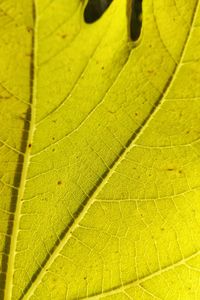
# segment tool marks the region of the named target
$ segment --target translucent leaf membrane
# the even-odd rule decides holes
[[[99,299],[113,300],[200,299],[199,281],[200,257],[200,204],[200,159],[199,126],[200,104],[200,50],[199,46],[200,26],[200,5],[198,0],[164,0],[142,0],[142,28],[136,44],[130,40],[130,19],[127,9],[127,3],[123,0],[114,0],[104,14],[95,23],[87,24],[84,19],[85,1],[57,0],[17,1],[5,0],[0,2],[0,196],[0,214],[1,300],[50,300]]]

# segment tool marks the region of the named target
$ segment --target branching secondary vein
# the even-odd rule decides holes
[[[32,52],[30,66],[30,105],[31,103],[29,131],[24,155],[23,166],[21,170],[21,176],[19,184],[19,190],[17,195],[15,212],[14,213],[14,219],[12,231],[11,236],[10,248],[8,260],[7,274],[6,278],[5,291],[5,300],[12,300],[13,282],[14,270],[16,251],[17,243],[17,239],[19,231],[21,213],[22,205],[22,201],[24,196],[26,181],[30,160],[30,156],[31,148],[27,146],[32,142],[34,134],[35,126],[35,118],[36,96],[36,47],[35,37],[36,31],[36,13],[35,0],[33,0],[32,4],[33,18],[32,43]]]
[[[43,265],[43,267],[34,278],[32,284],[25,290],[25,294],[23,298],[25,300],[29,299],[34,293],[36,289],[41,282],[46,273],[46,270],[49,269],[59,255],[62,250],[71,237],[72,237],[73,233],[81,222],[88,211],[92,205],[95,201],[98,195],[109,181],[112,176],[115,172],[118,167],[125,158],[126,156],[136,144],[136,143],[139,138],[144,132],[146,128],[159,110],[162,104],[178,73],[183,62],[184,56],[188,45],[198,9],[199,1],[197,1],[196,7],[195,7],[190,29],[186,37],[184,45],[180,54],[179,60],[171,76],[165,86],[162,94],[156,102],[145,119],[143,121],[140,127],[135,131],[127,142],[126,147],[122,149],[118,156],[109,167],[102,177],[96,185],[91,191],[89,195],[82,204],[81,208],[79,208],[76,214],[76,217],[69,227],[62,233],[62,237],[59,242],[55,246],[51,254],[48,258]]]
[[[105,292],[89,296],[86,298],[82,298],[79,300],[87,300],[85,299],[92,300],[99,300],[99,297],[106,297],[118,294],[118,293],[122,293],[131,288],[134,286],[141,286],[142,288],[142,283],[155,277],[156,276],[158,276],[165,272],[169,271],[183,265],[189,266],[188,265],[189,260],[191,260],[199,256],[200,252],[200,251],[198,251],[194,253],[185,258],[183,258],[180,260],[171,265],[165,267],[139,279],[134,280],[123,285],[115,287],[113,289],[106,291]]]

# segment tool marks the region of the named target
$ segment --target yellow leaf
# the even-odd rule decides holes
[[[0,189],[1,193],[0,210],[0,255],[1,261],[0,300],[73,300],[77,299],[136,300],[187,300],[200,299],[200,203],[200,129],[200,0],[143,0],[142,31],[138,41],[132,42],[130,38],[130,1],[114,0],[98,21],[88,25],[84,20],[84,10],[88,1],[76,0],[1,0],[0,5]]]

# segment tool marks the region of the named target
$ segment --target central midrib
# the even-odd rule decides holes
[[[14,269],[16,250],[17,244],[17,239],[19,230],[22,205],[25,189],[27,175],[30,161],[31,153],[31,147],[33,139],[35,128],[35,120],[36,98],[36,39],[36,9],[35,0],[32,0],[33,27],[31,31],[32,35],[31,47],[30,72],[30,102],[31,108],[29,124],[29,131],[25,149],[24,156],[23,164],[19,186],[14,215],[13,225],[11,237],[10,248],[8,259],[7,271],[5,287],[4,300],[11,300],[12,298],[13,285]]]
[[[24,195],[27,175],[28,171],[31,154],[31,148],[28,144],[32,144],[34,134],[35,126],[36,93],[36,46],[36,35],[37,29],[36,12],[35,1],[33,0],[33,24],[32,53],[30,84],[30,96],[31,110],[30,125],[28,137],[26,150],[24,154],[24,159],[20,182],[16,208],[12,234],[10,247],[10,251],[9,255],[5,291],[5,300],[11,300],[12,298],[13,279],[14,271],[14,266],[17,242],[17,238],[19,230],[21,210],[22,208],[22,200]],[[126,155],[132,148],[135,142],[139,137],[142,133],[144,128],[153,116],[157,111],[160,106],[161,101],[165,96],[172,83],[175,76],[177,74],[178,66],[180,66],[191,33],[191,29],[188,34],[187,39],[182,51],[178,65],[175,69],[172,79],[169,83],[164,92],[164,94],[157,106],[153,111],[148,117],[140,130],[138,130],[137,134],[120,156],[114,163],[111,168],[102,181],[95,190],[83,209],[72,225],[45,265],[35,280],[30,288],[24,296],[24,300],[29,299],[34,292],[46,272],[44,271],[53,263],[55,259],[71,237],[73,233],[77,226],[83,218],[86,213],[93,203],[96,197],[108,181],[117,167],[124,159]],[[194,20],[196,14],[194,12]],[[199,1],[197,1],[198,6]],[[192,23],[191,26],[192,29]]]
[[[74,231],[80,223],[86,213],[94,202],[96,197],[103,188],[115,171],[119,164],[123,161],[127,154],[133,147],[136,141],[140,137],[147,125],[155,114],[156,114],[159,109],[163,99],[164,99],[168,91],[172,85],[182,63],[183,58],[190,38],[193,26],[196,16],[198,10],[199,0],[197,2],[194,8],[193,17],[191,21],[191,25],[189,30],[185,39],[184,45],[181,52],[179,60],[169,80],[164,88],[162,96],[156,101],[156,105],[152,109],[146,118],[143,122],[142,126],[133,134],[131,139],[128,141],[126,149],[125,147],[120,155],[113,163],[108,171],[105,176],[88,199],[83,209],[82,209],[72,225],[67,231],[60,242],[57,246],[54,251],[46,262],[43,268],[32,283],[32,285],[27,289],[23,298],[24,300],[28,300],[33,294],[39,284],[46,273],[46,269],[49,269],[52,264],[55,260],[68,241],[72,236]]]

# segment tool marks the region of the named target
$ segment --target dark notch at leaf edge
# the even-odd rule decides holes
[[[85,8],[84,13],[84,20],[87,24],[91,24],[98,20],[105,12],[108,8],[109,7],[113,0],[88,0],[88,2]]]
[[[142,29],[142,0],[127,0],[127,6],[128,28],[128,33],[130,38],[133,42],[137,42],[140,38]],[[101,17],[109,7],[113,0],[88,0],[88,1],[84,10],[84,20],[87,24],[91,24],[95,22],[101,18]],[[126,2],[125,0],[123,1]]]
[[[140,38],[142,29],[142,0],[128,0],[127,13],[129,21],[128,22],[128,30],[130,38],[133,42],[137,42]]]

